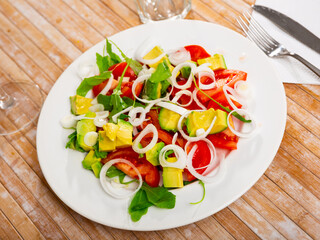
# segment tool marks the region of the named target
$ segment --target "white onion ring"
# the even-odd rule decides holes
[[[211,89],[215,87],[216,86],[216,82],[214,73],[203,71],[199,72],[198,71],[199,87],[200,89],[205,90]],[[201,81],[201,77],[205,77],[204,76],[210,77],[213,81],[212,83],[206,84],[202,83]]]
[[[256,132],[257,127],[255,119],[251,117],[249,113],[243,109],[238,109],[230,112],[227,117],[227,124],[229,128],[233,133],[239,137],[248,138],[252,137]],[[234,129],[229,123],[229,119],[233,112],[237,112],[239,114],[240,114],[239,112],[241,112],[248,116],[251,121],[252,126],[253,125],[251,130],[247,132],[240,132]]]
[[[250,86],[246,81],[240,80],[235,83],[234,88],[235,92],[237,93],[239,97],[244,98],[250,98],[251,96],[251,90],[249,86]]]
[[[106,192],[113,197],[116,198],[120,199],[129,197],[133,195],[137,192],[138,192],[142,185],[143,180],[141,175],[137,168],[129,161],[125,159],[118,158],[109,161],[103,166],[100,172],[100,182],[105,192]],[[119,195],[112,191],[112,188],[110,188],[111,183],[107,179],[106,173],[111,166],[116,163],[120,163],[118,162],[128,164],[129,166],[133,168],[133,170],[137,173],[139,180],[139,184],[135,191],[125,194]]]
[[[188,141],[193,142],[205,139],[206,137],[210,132],[213,127],[216,120],[216,115],[214,118],[209,127],[205,132],[205,133],[200,136],[195,137],[191,137],[187,135],[186,135],[182,128],[181,124],[183,119],[187,117],[191,112],[192,111],[187,111],[186,113],[181,116],[178,122],[178,129],[182,136]]]
[[[140,125],[144,122],[146,115],[145,109],[142,107],[138,107],[131,109],[128,114],[130,118],[129,117],[129,121],[134,127],[135,125],[135,127]],[[140,117],[138,119],[137,114],[140,113]]]
[[[105,119],[101,118],[94,118],[94,122],[95,126],[100,127],[102,127],[107,123],[109,122]]]
[[[185,107],[190,105],[193,101],[193,97],[192,93],[188,90],[180,90],[180,91],[176,93],[174,98],[170,101],[173,103],[175,103],[182,107]],[[182,97],[180,96],[185,95],[190,96],[190,99],[188,103],[184,104],[181,104],[177,101]]]
[[[98,137],[98,133],[93,131],[89,132],[87,132],[84,137],[84,142],[86,145],[91,147],[95,145],[97,141]],[[92,137],[94,141],[90,142],[90,140]]]
[[[111,75],[106,85],[102,91],[91,101],[91,104],[96,104],[98,103],[97,99],[99,95],[100,94],[105,95],[110,89],[112,85],[114,78],[113,74],[111,72]]]
[[[104,110],[104,105],[102,104],[96,103],[98,104],[95,104],[89,107],[89,111],[94,112],[100,112]]]
[[[193,176],[202,181],[205,182],[211,183],[215,181],[217,182],[223,178],[224,176],[225,171],[226,167],[225,159],[221,160],[218,168],[211,172],[212,174],[211,176],[199,174],[193,166],[192,163],[193,156],[197,148],[196,144],[191,150],[188,155],[187,160],[187,168],[188,170]]]
[[[61,123],[62,127],[67,129],[71,128],[76,127],[77,121],[77,120],[73,114],[71,114],[64,116],[60,121],[60,125]]]
[[[179,89],[186,89],[190,87],[191,87],[193,79],[194,71],[195,73],[196,65],[193,63],[189,62],[185,62],[178,65],[174,68],[172,72],[172,77],[171,75],[170,80],[173,86]],[[186,83],[182,85],[179,85],[176,80],[178,73],[183,67],[189,67],[191,68],[191,72]]]
[[[231,99],[230,96],[227,91],[229,91],[233,97],[234,100],[242,105],[246,105],[245,104],[242,99],[238,96],[237,95],[234,89],[228,86],[229,85],[224,85],[223,87],[223,91],[225,95],[228,102],[233,109],[233,110],[237,110],[240,108],[237,108]]]
[[[176,141],[177,141],[178,133],[177,131],[173,136],[172,141],[172,145],[175,145]]]
[[[187,154],[185,152],[181,147],[176,145],[170,144],[171,145],[166,145],[166,146],[162,148],[159,154],[159,161],[162,167],[171,167],[180,169],[184,169],[186,165]],[[168,162],[165,158],[165,153],[170,150],[173,150],[177,159],[177,161],[175,162]]]
[[[141,57],[146,55],[146,49],[148,49],[152,42],[150,41],[153,39],[147,38],[138,48],[135,53],[135,58],[139,61],[145,64],[151,65],[158,62],[159,61],[165,56],[166,56],[166,53],[163,53],[157,57],[153,59],[148,60]],[[148,51],[150,51],[154,48],[150,48],[152,49]]]
[[[167,109],[177,113],[181,115],[182,115],[188,112],[189,111],[184,108],[179,106],[178,106],[168,102],[160,102],[156,103],[156,105]]]
[[[133,143],[132,147],[134,151],[140,154],[145,153],[150,150],[154,147],[158,140],[158,132],[156,128],[153,124],[148,124],[133,142]],[[149,144],[145,147],[143,148],[139,148],[139,145],[140,141],[149,133],[153,133],[153,135],[152,139]]]
[[[177,65],[184,62],[191,60],[191,56],[190,52],[185,49],[186,48],[182,48],[174,52],[169,54],[169,60],[173,65]]]
[[[123,110],[112,116],[113,123],[114,122],[116,122],[118,117],[122,114],[130,111],[133,107],[131,106]]]
[[[193,92],[193,99],[199,107],[203,109],[203,110],[207,110],[207,108],[198,100],[197,95],[197,94],[199,90],[197,89],[196,88]]]

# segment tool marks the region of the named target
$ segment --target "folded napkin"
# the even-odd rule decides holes
[[[319,25],[320,21],[320,16],[319,12],[320,8],[320,0],[303,0],[305,1],[297,0],[256,0],[256,5],[260,5],[268,7],[280,12],[288,16],[301,24],[318,37],[320,38],[320,29]],[[269,20],[256,11],[253,11],[253,16],[266,30],[271,36],[284,45],[287,49],[300,55],[318,68],[320,68],[320,54],[300,42],[279,28]],[[284,82],[288,83],[311,84],[315,84],[320,85],[320,78],[301,63],[291,57],[285,57],[283,58],[272,58],[271,60],[279,74],[280,79]]]

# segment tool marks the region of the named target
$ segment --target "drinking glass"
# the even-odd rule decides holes
[[[18,82],[6,81],[4,78],[0,77],[0,136],[3,136],[16,133],[24,129],[37,119],[43,102],[43,95],[38,85],[34,83],[30,82]]]
[[[191,0],[136,0],[137,9],[141,22],[146,23],[151,21],[155,21],[169,19],[177,19],[184,18],[190,10],[191,8]]]

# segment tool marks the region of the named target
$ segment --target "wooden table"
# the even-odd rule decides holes
[[[284,84],[286,92],[288,112],[286,129],[281,146],[272,164],[256,184],[239,199],[223,210],[201,221],[185,226],[169,230],[152,232],[138,232],[115,229],[95,223],[81,216],[67,207],[49,188],[39,166],[36,149],[36,125],[24,132],[12,136],[0,137],[0,239],[9,239],[130,239],[256,239],[260,238],[267,239],[320,239],[320,103],[320,86],[288,84]],[[23,79],[36,82],[47,95],[57,79],[73,60],[89,48],[107,37],[127,28],[141,24],[139,20],[133,0],[18,0],[0,0],[0,74],[3,79]],[[242,33],[234,20],[241,11],[249,9],[254,0],[193,0],[192,10],[187,17],[217,23]]]

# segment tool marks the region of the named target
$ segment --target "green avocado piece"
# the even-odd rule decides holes
[[[124,120],[120,119],[118,119],[118,124],[119,128],[117,132],[116,141],[116,147],[127,147],[132,146],[132,142],[133,126],[128,122]]]
[[[163,142],[160,142],[156,144],[155,145],[153,148],[146,152],[146,158],[153,166],[157,166],[160,165],[159,160],[159,154],[161,150],[165,145]]]
[[[165,108],[161,108],[159,115],[159,123],[161,128],[167,131],[172,131],[176,132],[178,129],[177,124],[178,126],[178,122],[181,116],[181,115],[177,113]]]
[[[92,99],[83,97],[78,95],[75,95],[70,97],[71,109],[72,114],[76,115],[80,115],[85,114],[89,111],[89,107],[93,105],[91,103]]]
[[[163,177],[163,181],[164,187],[169,188],[178,188],[183,187],[183,173],[182,175],[183,169],[181,169],[170,167],[163,167],[163,171],[162,175]],[[169,162],[173,162],[177,161],[177,158],[173,157],[166,160]]]
[[[116,146],[116,141],[112,141],[106,134],[106,131],[99,131],[98,139],[99,145],[99,151],[102,152],[109,152],[115,150]]]
[[[96,162],[91,165],[92,171],[93,169],[94,175],[98,178],[99,178],[101,169],[102,169],[102,165],[103,166],[101,162],[99,161]]]
[[[216,54],[212,56],[204,59],[200,59],[197,61],[199,65],[206,63],[210,63],[211,65],[209,66],[212,70],[216,70],[227,69],[227,68],[223,55],[220,54]]]
[[[227,127],[227,113],[221,110],[215,110],[211,108],[207,110],[202,112],[200,112],[192,111],[187,118],[186,122],[187,130],[190,136],[196,136],[196,131],[201,128],[205,130],[206,131],[210,126],[214,118],[215,117],[216,117],[216,121],[215,121],[214,125],[209,134],[212,134],[220,132],[226,129]]]
[[[92,170],[92,165],[97,162],[100,162],[101,159],[96,157],[95,155],[95,151],[94,150],[90,150],[88,154],[86,156],[82,162],[83,167],[86,169]]]
[[[77,132],[77,139],[79,146],[83,148],[85,151],[89,151],[94,148],[85,144],[84,141],[84,137],[86,134],[87,133],[92,131],[96,131],[96,127],[94,123],[93,119],[83,119],[79,121],[78,120],[76,128]],[[92,112],[89,112],[85,114],[85,117],[90,117],[94,118],[96,115],[96,114]]]
[[[160,98],[161,96],[162,85],[161,82],[158,82],[154,83],[148,80],[145,83],[143,91],[143,97],[147,97],[149,99],[154,100]]]

